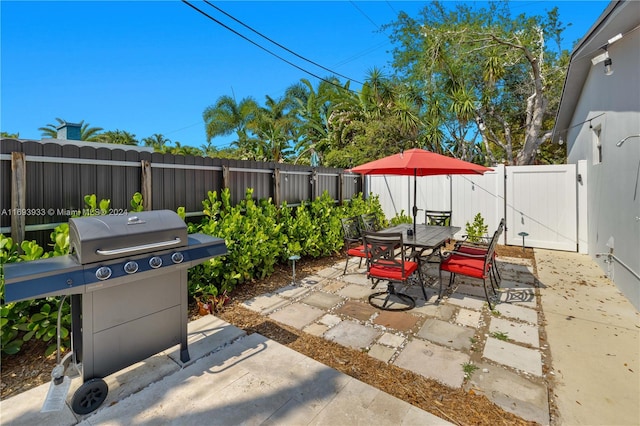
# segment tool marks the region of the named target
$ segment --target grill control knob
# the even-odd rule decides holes
[[[133,261],[128,261],[124,266],[124,271],[128,274],[132,274],[138,271],[138,266],[137,262]]]
[[[183,262],[184,258],[184,256],[183,254],[179,252],[176,252],[172,254],[171,258],[173,262],[177,264]]]
[[[158,256],[153,256],[149,261],[149,266],[154,269],[156,269],[162,266],[162,258]]]
[[[111,277],[112,272],[111,268],[110,268],[106,266],[103,266],[97,269],[95,274],[97,279],[101,280],[105,280]]]

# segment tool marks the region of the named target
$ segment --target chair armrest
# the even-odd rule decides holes
[[[450,256],[455,255],[463,257],[480,259],[484,259],[486,255],[486,253],[480,254],[474,254],[473,254],[454,250],[446,252],[443,256],[443,260],[445,260],[450,257]]]

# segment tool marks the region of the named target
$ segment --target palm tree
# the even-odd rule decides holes
[[[79,123],[81,127],[81,133],[80,137],[82,141],[87,141],[98,142],[99,140],[100,132],[104,129],[97,127],[89,127],[89,123],[84,123],[84,119]],[[58,128],[62,125],[68,123],[64,120],[59,118],[55,118],[58,124],[48,124],[44,127],[40,127],[38,130],[42,132],[42,138],[57,138]]]
[[[115,131],[107,131],[97,136],[97,142],[107,143],[127,145],[138,145],[138,141],[135,137],[135,135],[128,132],[116,129]]]
[[[203,113],[203,117],[205,124],[207,139],[207,143],[217,136],[225,136],[235,132],[238,138],[235,142],[239,147],[245,146],[249,138],[248,127],[249,123],[254,120],[259,107],[256,101],[249,97],[243,99],[237,104],[234,97],[226,95],[219,97],[214,105],[207,107]]]
[[[294,149],[297,154],[296,160],[300,159],[306,164],[307,158],[301,159],[301,156],[314,150],[321,156],[331,148],[328,121],[337,91],[340,90],[338,78],[328,77],[318,84],[315,90],[309,80],[303,78],[297,85],[290,87],[287,91],[293,98],[296,103],[295,112],[297,119],[299,137]]]
[[[165,137],[161,134],[156,133],[151,136],[142,139],[143,145],[149,147],[153,147],[155,152],[166,153],[170,148],[171,140]]]
[[[291,141],[295,142],[297,138],[296,123],[296,118],[294,112],[295,101],[292,97],[286,96],[278,100],[272,98],[267,95],[265,107],[260,108],[255,120],[250,125],[252,131],[257,135],[261,142],[257,147],[255,154],[255,160],[280,162],[286,158],[291,154]]]

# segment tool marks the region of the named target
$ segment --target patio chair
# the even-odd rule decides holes
[[[476,252],[470,251],[460,251],[454,250],[443,255],[439,270],[440,287],[439,300],[442,298],[442,272],[446,271],[450,273],[449,288],[453,286],[456,275],[460,275],[472,278],[482,279],[484,292],[490,311],[496,305],[492,299],[497,297],[496,285],[494,285],[495,275],[493,271],[495,267],[494,256],[499,234],[503,231],[499,228],[495,233],[484,251],[479,250]],[[489,279],[492,293],[491,297],[487,288],[487,278]]]
[[[345,267],[342,275],[346,274],[349,261],[351,257],[356,257],[360,258],[359,268],[362,266],[362,259],[366,257],[361,232],[359,218],[356,216],[353,217],[345,218],[341,218],[346,255]]]
[[[372,293],[368,299],[371,305],[383,310],[396,311],[411,310],[415,305],[415,300],[409,295],[396,291],[395,284],[400,283],[406,285],[410,276],[417,271],[419,275],[420,282],[422,283],[422,277],[417,262],[406,260],[403,254],[403,238],[402,233],[391,233],[371,232],[363,231],[363,237],[367,263],[367,277],[374,281],[387,281],[388,283],[386,291]]]
[[[382,227],[377,217],[374,213],[369,213],[360,215],[360,224],[362,232],[374,232],[381,231]]]
[[[411,251],[407,257],[418,262],[421,269],[423,265],[428,263],[435,264],[439,264],[441,255],[441,247],[434,249]],[[450,226],[452,213],[451,211],[447,211],[425,210],[425,224],[433,226]]]
[[[451,221],[452,211],[443,211],[425,210],[425,225],[446,226],[451,226]]]
[[[454,251],[471,254],[484,254],[488,249],[489,244],[491,240],[487,237],[479,237],[479,241],[469,241],[468,236],[463,234],[462,240],[455,242]],[[491,269],[494,274],[495,282],[498,288],[500,287],[501,279],[499,268],[497,266],[495,250],[491,261],[495,263]],[[505,219],[503,218],[500,222],[495,234],[497,239],[499,239],[505,227]]]

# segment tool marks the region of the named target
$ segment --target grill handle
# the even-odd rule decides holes
[[[177,237],[173,240],[153,243],[136,246],[128,247],[117,249],[107,250],[97,249],[96,253],[100,255],[110,256],[111,255],[120,255],[141,250],[149,250],[161,248],[181,243],[183,241]]]

